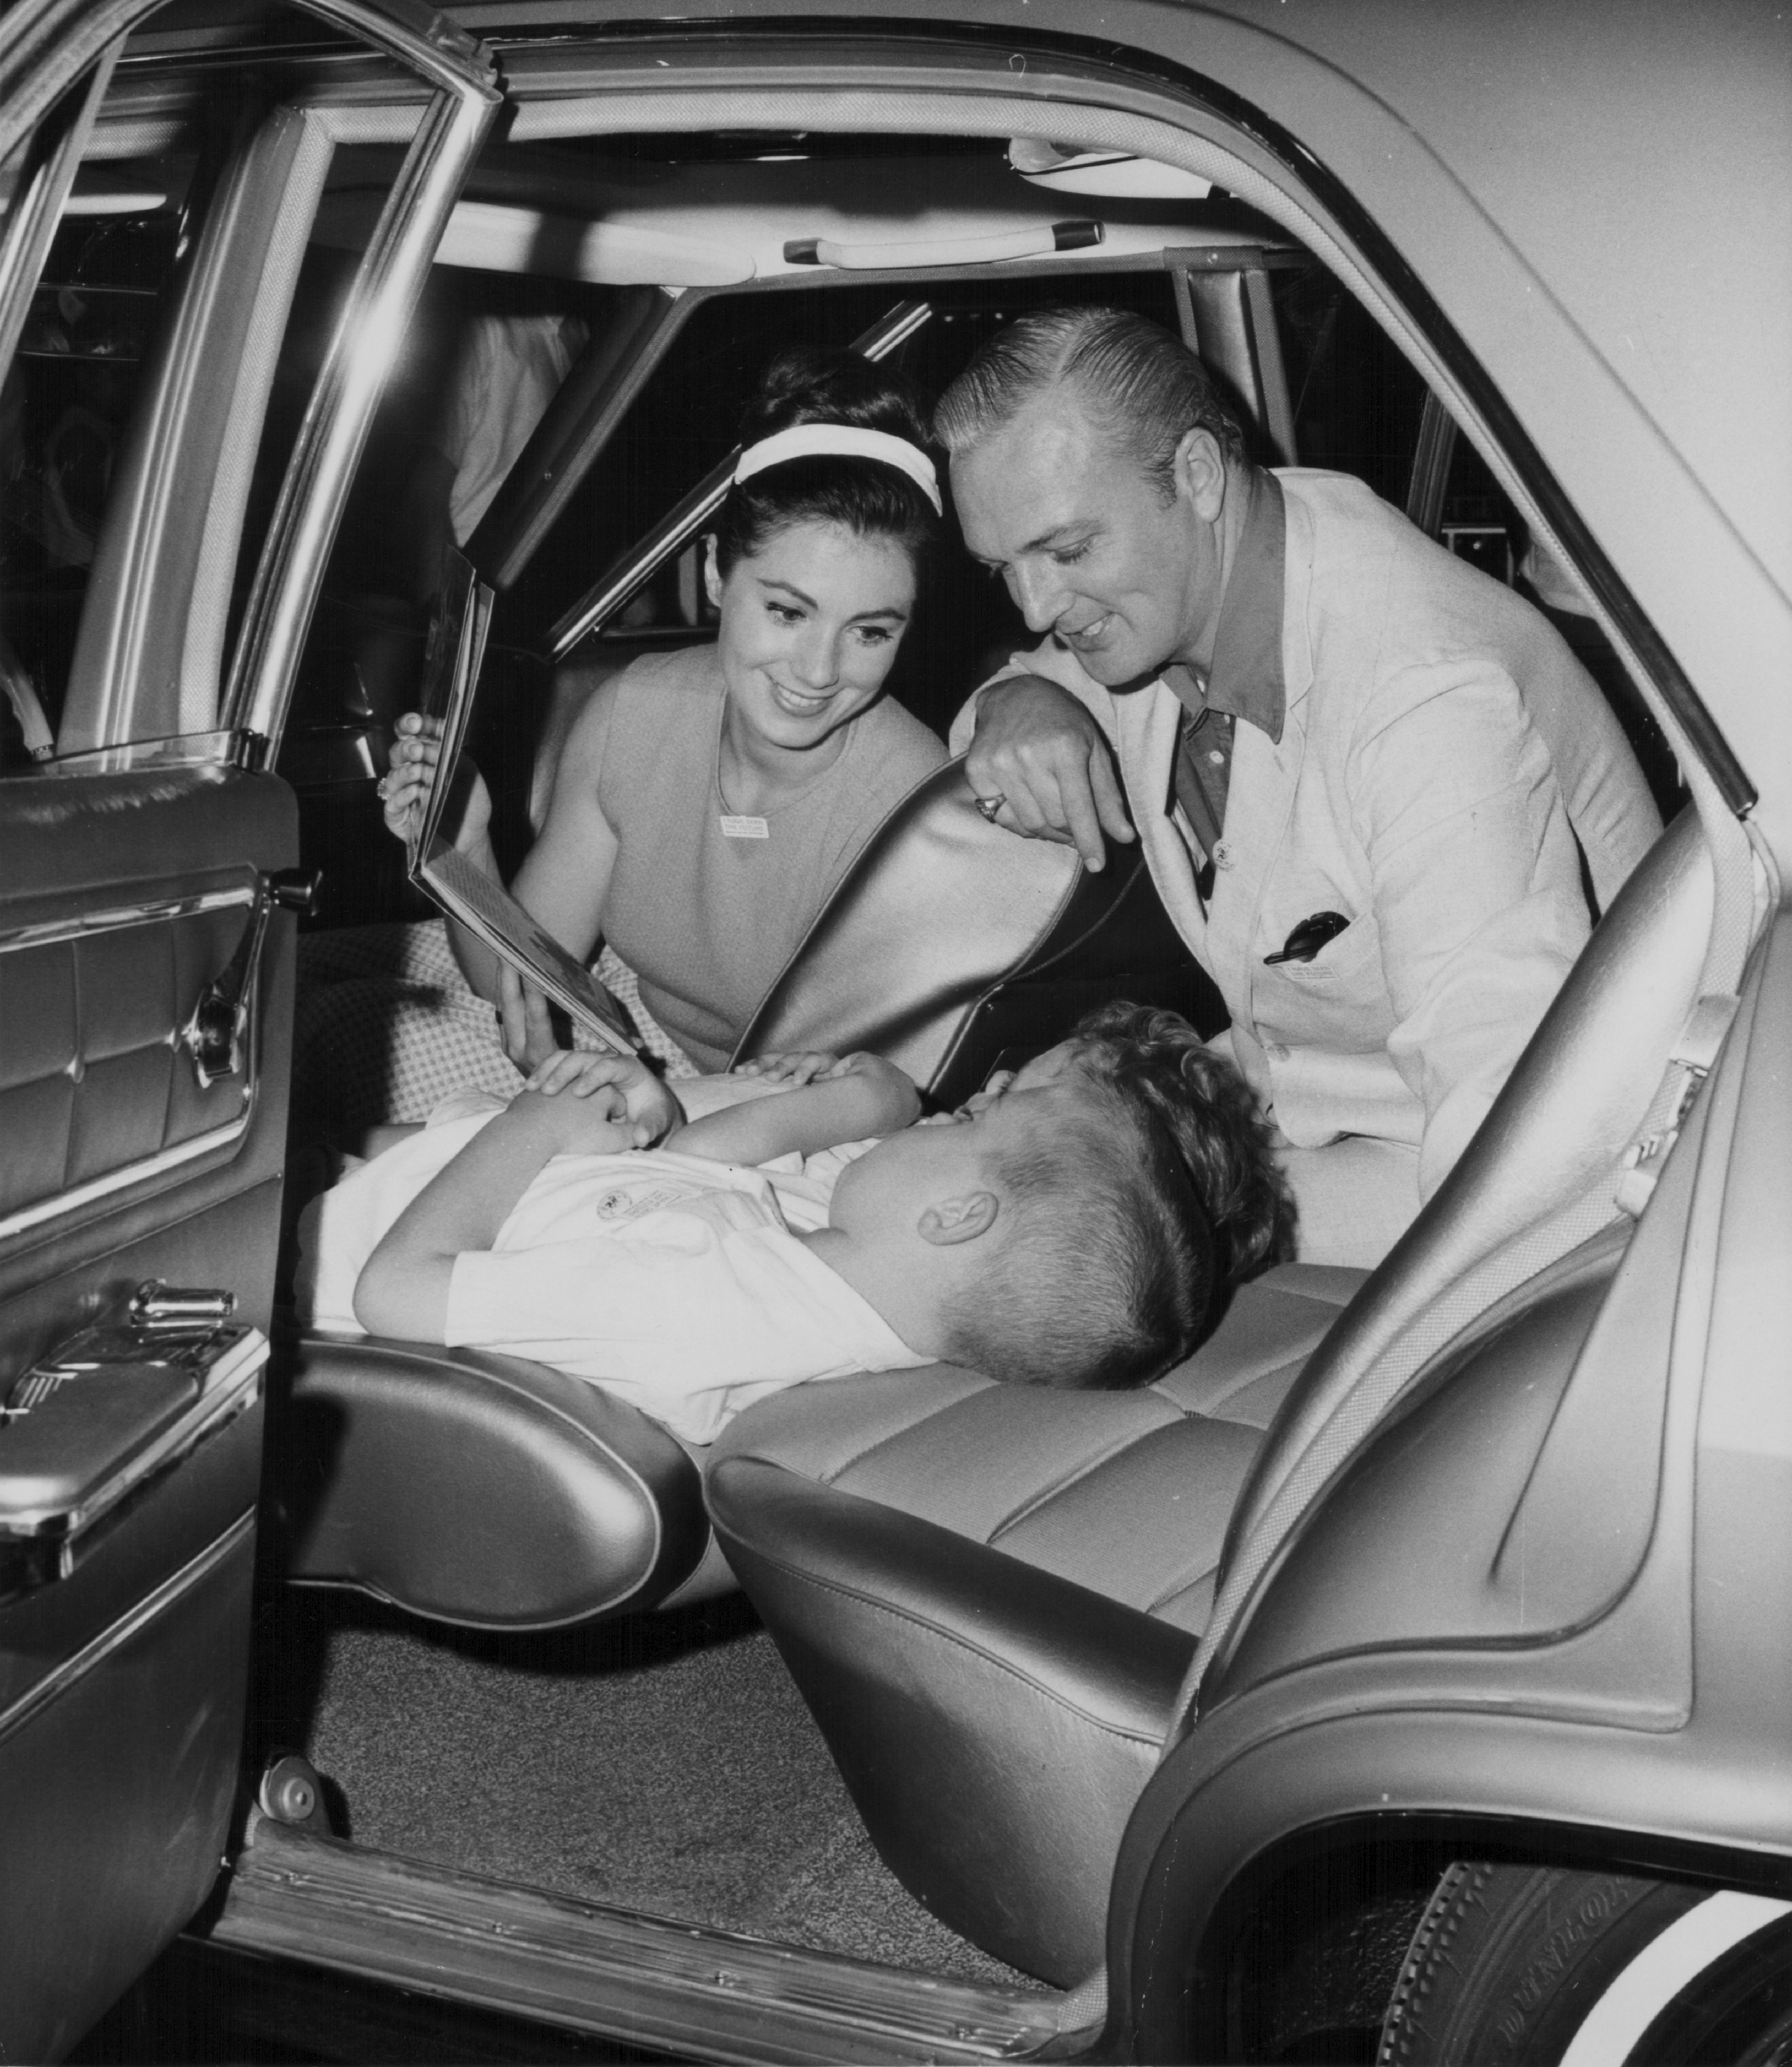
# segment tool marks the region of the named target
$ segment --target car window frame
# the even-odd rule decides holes
[[[213,550],[225,530],[240,538],[252,453],[233,462],[226,456],[240,423],[262,428],[274,352],[220,424],[180,407],[217,328],[191,279],[182,291],[176,337],[150,408],[142,492],[152,502],[166,474],[180,472],[197,437],[213,444],[212,478],[229,469],[232,509],[217,522],[208,506],[176,542],[143,510],[132,513],[114,593],[87,596],[55,758],[41,771],[71,777],[148,765],[270,765],[290,702],[299,656],[345,493],[383,382],[458,191],[502,102],[492,56],[477,40],[412,0],[294,0],[296,6],[402,68],[403,86],[367,92],[364,82],[302,90],[260,125],[235,169],[285,120],[291,140],[277,208],[305,200],[301,248],[339,143],[395,140],[408,148],[351,284],[343,319],[315,382],[262,546],[233,653],[223,652],[234,553]],[[0,364],[8,365],[68,188],[88,150],[126,39],[164,8],[163,0],[22,0],[0,47],[0,164],[28,149],[86,76],[91,81],[47,148],[25,159],[35,188],[0,229]],[[198,712],[192,692],[170,712],[154,709],[197,631],[199,663],[213,669],[210,709]],[[257,296],[246,326],[270,319],[276,348],[290,303],[274,282]],[[91,615],[100,607],[110,622],[94,631],[98,657],[85,662]],[[171,547],[189,560],[187,583],[169,580]],[[161,599],[180,594],[184,607],[170,612]]]

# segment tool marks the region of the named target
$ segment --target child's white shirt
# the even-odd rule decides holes
[[[708,1444],[731,1416],[763,1395],[803,1381],[924,1364],[867,1302],[797,1237],[827,1224],[828,1203],[841,1170],[873,1143],[865,1142],[749,1168],[663,1150],[556,1155],[533,1177],[489,1250],[463,1252],[452,1265],[444,1327],[445,1342],[529,1357],[599,1383],[692,1444]],[[371,1251],[405,1208],[505,1103],[476,1093],[447,1101],[424,1128],[351,1174],[307,1212],[299,1293],[301,1318],[308,1326],[336,1332],[362,1332],[353,1313],[354,1286]]]

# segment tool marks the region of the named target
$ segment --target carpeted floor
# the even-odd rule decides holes
[[[770,1641],[739,1599],[560,1638],[481,1639],[431,1630],[351,1598],[286,1591],[266,1602],[257,1653],[266,1663],[257,1700],[264,1742],[302,1748],[339,1791],[345,1833],[372,1847],[585,1898],[968,1980],[1017,1984],[1026,1979],[965,1943],[910,1898],[875,1856],[817,1731]]]

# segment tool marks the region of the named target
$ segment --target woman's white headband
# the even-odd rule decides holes
[[[886,464],[903,473],[923,490],[937,514],[944,514],[935,469],[924,452],[908,441],[889,433],[836,424],[813,423],[788,428],[752,445],[742,453],[732,477],[736,484],[768,468],[800,458],[819,456],[859,457]]]

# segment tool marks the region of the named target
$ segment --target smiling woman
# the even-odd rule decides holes
[[[673,1067],[724,1068],[750,1015],[857,849],[894,802],[945,758],[939,739],[883,693],[938,535],[941,502],[918,404],[898,376],[856,356],[785,354],[769,368],[743,423],[743,455],[707,550],[706,585],[720,616],[716,643],[643,656],[591,693],[562,749],[546,819],[512,887],[533,918],[582,957],[606,944],[639,981],[641,1028]],[[394,996],[386,1022],[367,986],[392,988],[387,977],[358,977],[333,948],[339,980],[315,985],[318,1050],[339,1086],[364,1075],[415,1086],[379,1111],[338,1109],[328,1117],[350,1131],[383,1119],[419,1119],[440,1090],[472,1085],[506,1090],[553,1045],[544,1007],[475,941],[451,929],[448,943],[472,995],[499,1009],[493,1031],[482,1010],[419,1010]],[[384,788],[387,826],[401,835],[435,748],[406,717]],[[463,852],[495,878],[489,794],[474,773],[454,839]],[[356,1072],[335,1001],[355,1013],[383,1050],[376,1072]],[[441,991],[455,989],[436,928],[411,928]],[[395,1070],[392,1046],[417,1051]]]

